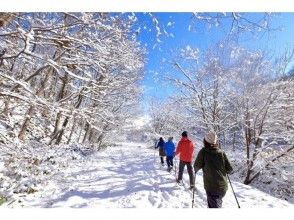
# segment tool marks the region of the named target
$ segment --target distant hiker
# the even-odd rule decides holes
[[[162,166],[163,164],[164,166],[164,159],[162,159],[166,156],[165,154],[164,147],[165,143],[162,137],[161,136],[156,147],[155,146],[155,150],[157,148],[159,148],[159,154]]]
[[[177,146],[175,155],[176,155],[180,154],[179,171],[177,181],[178,184],[182,180],[183,172],[186,165],[187,167],[188,172],[189,176],[190,184],[190,189],[194,189],[194,177],[192,164],[192,159],[194,148],[194,146],[191,140],[188,139],[188,135],[186,130],[182,133],[182,137]]]
[[[226,155],[219,147],[218,142],[218,138],[214,131],[209,131],[205,136],[203,141],[204,147],[200,150],[194,163],[195,176],[200,169],[204,170],[203,171],[203,175],[204,187],[206,191],[208,207],[211,208],[222,208],[222,200],[225,195],[228,188],[227,179],[227,174],[231,173],[233,169],[232,168],[230,163]]]
[[[172,170],[173,164],[173,159],[175,152],[175,144],[173,142],[173,137],[169,137],[167,142],[165,143],[164,148],[166,156],[166,161],[168,168],[166,169],[170,172]]]

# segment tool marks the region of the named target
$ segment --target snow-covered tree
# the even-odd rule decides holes
[[[282,80],[285,73],[286,66],[292,61],[292,53],[288,53],[276,61],[267,57],[265,52],[257,50],[249,50],[234,44],[228,44],[220,43],[203,54],[198,49],[194,49],[187,47],[181,51],[181,57],[174,61],[173,65],[177,73],[170,76],[169,80],[175,84],[182,95],[181,98],[182,102],[188,111],[185,114],[189,115],[196,125],[194,129],[202,131],[212,129],[216,131],[220,138],[220,145],[228,149],[229,145],[234,151],[237,147],[245,153],[244,161],[248,165],[244,167],[244,182],[247,184],[251,183],[268,165],[276,157],[280,158],[280,154],[288,156],[284,152],[290,152],[293,148],[291,144],[293,135],[288,132],[293,132],[292,119],[288,117],[291,113],[293,104],[291,99],[292,95],[292,84],[291,80]],[[274,151],[273,146],[281,148],[276,153],[269,156],[268,152]],[[285,113],[278,110],[282,105]],[[286,147],[290,144],[290,148]]]
[[[88,140],[94,143],[100,143],[109,129],[120,127],[126,117],[126,109],[137,102],[140,93],[137,84],[142,77],[142,70],[144,62],[144,51],[139,45],[131,28],[133,23],[131,19],[120,14],[90,13],[20,13],[7,23],[0,33],[1,42],[0,49],[2,51],[0,71],[1,77],[2,116],[7,119],[6,123],[10,124],[15,135],[22,140],[29,138],[28,133],[32,136],[37,135],[39,139],[47,139],[48,143],[60,144],[65,134],[68,143],[72,140],[72,135],[81,128],[82,142]],[[14,116],[18,115],[18,119],[12,122],[8,119]],[[95,131],[99,138],[93,139],[91,135]],[[35,130],[40,130],[40,135]]]
[[[162,100],[154,99],[150,101],[149,107],[150,123],[154,133],[158,136],[162,135],[166,137],[172,136],[176,137],[180,135],[180,132],[188,128],[190,123],[184,113],[185,109],[181,104],[180,100],[176,98],[171,99],[173,100]]]

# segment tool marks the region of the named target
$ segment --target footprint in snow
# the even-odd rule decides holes
[[[150,194],[148,197],[148,199],[153,206],[155,205],[156,201],[156,199],[154,198],[155,197]]]
[[[164,191],[162,195],[165,200],[169,200],[170,196],[169,198],[169,195],[165,192]]]

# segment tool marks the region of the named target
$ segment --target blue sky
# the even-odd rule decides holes
[[[220,26],[216,28],[212,28],[208,30],[201,24],[192,24],[192,13],[156,13],[154,14],[159,23],[162,33],[164,27],[166,31],[170,36],[160,35],[160,44],[156,40],[156,29],[151,17],[147,14],[137,13],[138,18],[141,26],[141,31],[139,35],[139,40],[142,45],[147,45],[147,63],[145,67],[145,77],[142,83],[145,89],[143,97],[143,106],[151,96],[155,96],[164,100],[170,94],[174,92],[173,88],[166,85],[165,86],[162,77],[168,71],[168,65],[163,62],[168,57],[172,57],[175,51],[188,45],[201,50],[199,51],[205,51],[209,46],[214,44],[225,37],[228,29],[230,27],[228,23]],[[292,48],[294,47],[294,30],[293,26],[294,22],[294,13],[281,13],[273,17],[272,24],[273,27],[281,27],[283,31],[275,31],[257,37],[257,39],[252,37],[252,35],[244,35],[241,44],[245,45],[253,49],[261,49],[265,48],[275,54],[279,54],[283,52],[285,47]],[[251,13],[248,15],[255,19],[259,19],[261,14],[255,13]],[[189,25],[193,28],[189,30]]]

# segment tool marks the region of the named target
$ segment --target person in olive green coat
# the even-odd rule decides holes
[[[200,150],[194,163],[194,167],[195,175],[202,168],[203,172],[204,187],[206,191],[207,196],[208,208],[222,208],[222,200],[225,195],[228,188],[227,178],[227,174],[231,173],[233,170],[229,161],[225,153],[219,148],[217,136],[214,131],[209,131],[205,136],[203,141],[205,146]]]

